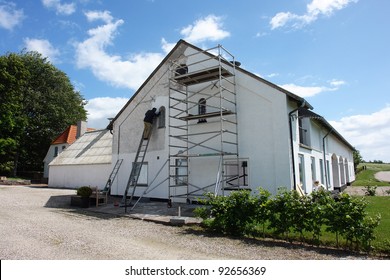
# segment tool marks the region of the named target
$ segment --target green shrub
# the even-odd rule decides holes
[[[375,196],[376,194],[376,192],[377,186],[366,186],[365,191],[365,195],[368,196]]]
[[[202,210],[198,210],[196,214],[201,217],[206,217],[206,223],[209,228],[215,231],[235,236],[243,235],[248,232],[248,230],[255,220],[257,208],[257,198],[250,196],[250,191],[243,190],[233,192],[228,196],[216,196],[210,193],[206,194],[206,199],[202,201],[206,206]]]
[[[335,201],[329,192],[324,190],[319,190],[321,191],[312,192],[309,197],[311,200],[311,205],[309,209],[310,213],[308,222],[310,231],[313,236],[313,240],[319,244],[323,226],[326,222],[328,217],[329,217],[328,212],[331,211],[332,206],[335,202]]]
[[[284,235],[288,237],[290,231],[293,226],[293,217],[294,213],[291,211],[294,206],[296,200],[298,195],[295,191],[291,192],[284,188],[280,188],[276,196],[272,199],[268,205],[270,210],[269,223],[268,228],[272,230],[276,235]]]
[[[363,199],[352,197],[347,194],[342,194],[334,199],[329,191],[319,191],[307,196],[301,196],[295,191],[288,191],[282,187],[275,196],[271,197],[268,191],[260,189],[258,195],[252,196],[249,191],[236,191],[227,196],[215,196],[209,193],[202,202],[206,205],[194,211],[196,215],[204,219],[204,227],[216,232],[236,236],[253,234],[259,225],[263,228],[261,235],[265,236],[265,225],[274,235],[289,239],[291,233],[297,233],[303,241],[305,233],[312,234],[314,241],[319,244],[321,234],[324,228],[326,232],[334,233],[336,238],[336,245],[339,246],[339,240],[342,236],[352,248],[354,244],[356,249],[363,248],[370,251],[371,241],[375,239],[374,230],[379,225],[380,215],[373,218],[367,216],[366,210],[367,202]]]
[[[77,193],[78,196],[85,197],[89,197],[91,196],[93,191],[92,190],[89,186],[83,186],[79,188],[78,188],[76,193]]]
[[[271,214],[269,197],[272,196],[270,192],[261,188],[259,188],[259,192],[257,198],[257,204],[256,202],[257,208],[255,214],[256,215],[255,220],[257,224],[261,225],[262,229],[262,235],[265,236],[265,226],[269,219]]]

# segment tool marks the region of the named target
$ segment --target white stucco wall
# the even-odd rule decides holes
[[[261,186],[275,193],[279,186],[291,187],[291,173],[287,98],[285,94],[253,77],[249,76],[244,72],[236,71],[236,82],[239,142],[239,157],[248,161],[249,184],[254,190]],[[167,110],[167,126],[168,124],[168,110],[169,106],[167,80],[168,82],[168,64],[160,68],[115,121],[114,126],[112,168],[118,158],[125,159],[112,188],[112,194],[123,195],[131,171],[131,167],[143,128],[143,118],[146,111],[150,108],[164,106]],[[155,124],[149,148],[145,160],[148,166],[148,180],[151,188],[156,188],[145,196],[164,198],[168,198],[168,182],[163,182],[168,176],[168,165],[164,169],[156,179],[156,175],[164,165],[168,157],[168,128],[158,129]],[[190,169],[189,180],[199,186],[209,185],[216,181],[216,176],[218,169],[219,157],[208,157],[206,158],[190,158],[189,163]],[[208,118],[207,123],[191,126],[191,133],[200,132],[206,130],[218,129],[219,122]],[[145,188],[139,187],[135,195],[141,195]],[[198,148],[193,148],[190,153],[196,153]],[[213,145],[219,146],[217,138]],[[196,115],[196,106],[193,111]]]
[[[312,183],[311,158],[315,158],[315,179],[322,181],[321,177],[320,158],[323,162],[322,138],[328,132],[318,125],[310,126],[310,149],[300,146],[298,139],[299,132],[297,120],[292,120],[294,156],[291,154],[289,113],[297,108],[297,103],[276,88],[242,71],[236,71],[237,112],[239,143],[239,158],[248,161],[249,186],[255,191],[259,186],[265,188],[276,194],[278,187],[292,188],[293,184],[292,165],[292,157],[295,164],[295,179],[299,184],[299,153],[304,156],[305,179],[306,191],[311,193]],[[112,169],[117,159],[125,159],[112,188],[111,194],[123,195],[131,172],[131,168],[143,129],[143,120],[145,112],[153,107],[159,108],[163,105],[166,109],[166,128],[158,128],[155,122],[153,131],[145,161],[147,165],[147,179],[150,191],[144,196],[168,199],[168,167],[167,162],[169,150],[169,117],[169,81],[169,62],[166,62],[139,91],[132,101],[115,120],[113,128]],[[195,158],[189,158],[189,179],[191,183],[200,186],[209,185],[216,181],[219,157],[211,157]],[[332,153],[347,159],[350,168],[352,158],[350,149],[331,135],[327,138],[328,144],[326,159],[323,165],[329,160],[329,172],[332,184]],[[190,132],[195,133],[208,130],[218,129],[219,123],[211,118],[205,123],[198,124],[194,120],[194,125],[190,127]],[[138,187],[135,196],[143,195],[145,187]],[[214,145],[219,146],[218,139],[210,141]],[[354,178],[353,172],[349,172],[349,182]],[[191,153],[195,153],[202,148],[198,147],[191,150]],[[197,114],[197,108],[193,107],[190,113]],[[190,101],[196,103],[199,96]],[[209,190],[213,191],[213,185]]]
[[[103,189],[107,181],[111,171],[111,164],[98,164],[94,165],[62,165],[50,166],[49,186],[54,187],[77,189],[78,187],[85,186],[98,187],[99,189]]]
[[[157,178],[155,177],[168,158],[168,149],[167,151],[168,139],[167,129],[168,123],[168,90],[167,86],[168,76],[168,67],[164,66],[158,70],[146,85],[140,90],[133,100],[123,111],[114,124],[113,130],[112,163],[111,170],[118,158],[124,160],[116,178],[112,186],[111,193],[115,195],[123,195],[125,191],[137,149],[139,145],[144,126],[143,119],[146,111],[154,107],[158,109],[162,106],[166,109],[166,128],[157,128],[157,119],[154,123],[151,137],[145,159],[147,166],[147,179],[151,189],[160,184],[168,175],[167,165]],[[168,186],[166,181],[146,195],[146,197],[164,198],[168,198]],[[137,187],[135,195],[140,196],[145,191],[146,187]]]
[[[276,193],[278,187],[283,186],[289,188],[291,184],[289,137],[288,117],[287,106],[287,99],[286,95],[267,85],[262,83],[255,79],[239,72],[236,79],[238,85],[237,90],[238,103],[239,145],[240,157],[249,158],[249,165],[250,183],[253,188],[262,187]]]
[[[44,162],[44,178],[48,178],[49,176],[49,165],[51,161],[55,158],[55,150],[57,147],[58,151],[58,155],[63,151],[70,145],[66,143],[61,143],[63,144],[58,144],[52,145],[50,146],[48,151],[45,157]]]
[[[312,191],[314,181],[318,180],[319,181],[330,190],[341,187],[355,180],[355,177],[353,165],[353,152],[349,146],[339,140],[335,135],[331,133],[327,135],[330,129],[322,126],[316,122],[307,118],[309,122],[308,132],[310,137],[310,146],[303,145],[299,144],[299,139],[295,138],[294,146],[297,150],[296,155],[296,173],[297,183],[302,183],[304,189],[308,194]],[[299,155],[302,155],[304,159],[304,181],[300,181],[299,162]],[[325,161],[324,156],[323,140],[325,136]],[[320,161],[324,162],[321,169]],[[314,165],[312,168],[312,159],[314,159]],[[339,164],[340,158],[342,162],[341,167]],[[293,121],[294,125],[298,125],[296,121]],[[337,158],[337,164],[335,164],[335,158]],[[296,130],[297,136],[298,134],[298,130]],[[320,175],[322,171],[323,176]]]

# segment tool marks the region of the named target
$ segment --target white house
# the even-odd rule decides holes
[[[49,176],[49,165],[51,161],[55,158],[74,142],[87,131],[92,131],[92,128],[87,128],[87,123],[84,121],[80,121],[75,125],[71,125],[56,138],[52,142],[45,157],[43,161],[44,163],[44,175],[43,177],[47,179]]]
[[[292,189],[302,188],[307,194],[312,191],[313,182],[318,180],[330,190],[340,188],[354,180],[353,157],[353,147],[322,117],[312,111],[312,106],[304,99],[240,67],[234,56],[221,46],[206,51],[180,40],[110,123],[105,133],[99,135],[107,141],[101,151],[97,149],[96,142],[99,132],[87,133],[91,139],[82,137],[72,145],[50,165],[49,185],[75,187],[86,184],[104,187],[112,170],[117,171],[116,179],[112,181],[111,194],[122,196],[126,190],[143,131],[143,119],[146,111],[154,107],[161,112],[154,124],[149,143],[135,191],[135,195],[184,202],[194,201],[207,191],[224,195],[231,191],[244,188],[256,191],[260,186],[275,193],[280,186]],[[89,159],[81,161],[90,152],[103,156],[97,165]],[[122,162],[121,168],[117,169],[117,162]]]
[[[160,115],[154,124],[148,150],[146,154],[135,195],[179,201],[192,201],[207,191],[223,194],[236,189],[247,188],[255,191],[260,186],[274,193],[282,186],[293,189],[301,186],[306,193],[311,192],[313,181],[320,180],[329,190],[340,188],[354,180],[353,157],[353,147],[323,118],[312,111],[312,106],[302,98],[241,68],[233,55],[221,46],[208,50],[203,50],[184,41],[180,40],[172,50],[136,92],[108,126],[113,135],[111,169],[119,159],[124,161],[110,190],[112,195],[124,195],[143,129],[143,118],[146,111],[154,107],[159,109]]]

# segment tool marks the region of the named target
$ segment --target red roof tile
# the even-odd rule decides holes
[[[56,138],[51,144],[63,144],[68,143],[66,144],[71,144],[74,142],[75,142],[77,134],[77,126],[75,125],[70,125],[67,129]],[[96,129],[91,128],[87,128],[87,131],[92,131]]]
[[[76,140],[77,128],[77,126],[75,125],[71,125],[51,143],[54,144],[65,144],[63,143],[71,144]]]

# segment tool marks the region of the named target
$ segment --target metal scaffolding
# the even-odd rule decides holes
[[[170,67],[169,90],[169,199],[183,200],[189,202],[193,200],[207,192],[212,192],[216,195],[224,195],[225,190],[234,190],[239,189],[239,162],[237,116],[235,71],[236,63],[233,55],[220,45],[214,48],[202,51],[194,51],[171,61]],[[207,173],[215,171],[215,176],[204,185],[205,179],[199,180],[201,173],[205,168]],[[198,181],[202,181],[202,185],[199,185]]]

